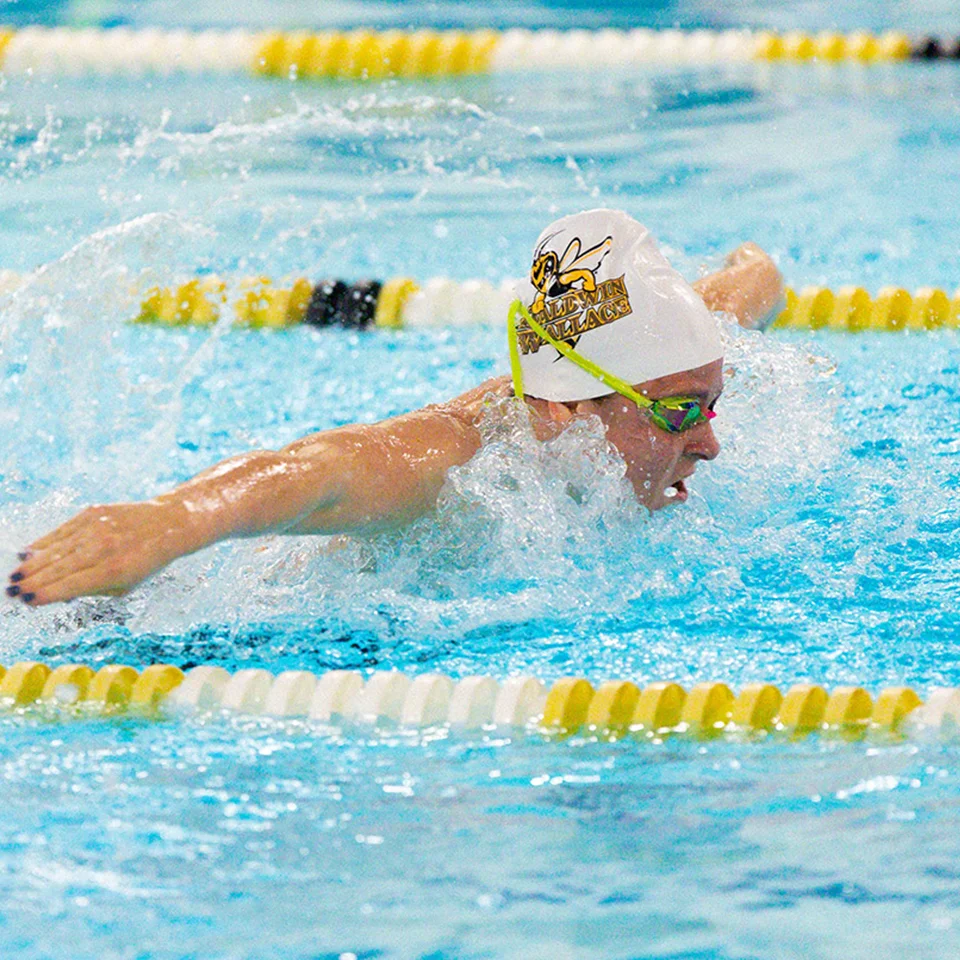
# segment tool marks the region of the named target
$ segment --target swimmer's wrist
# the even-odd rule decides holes
[[[225,538],[229,533],[220,532],[221,520],[208,510],[198,509],[196,504],[174,494],[167,494],[150,501],[159,509],[158,522],[161,526],[159,540],[166,564],[179,557],[196,552]]]

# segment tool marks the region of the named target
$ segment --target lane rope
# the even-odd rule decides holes
[[[279,329],[305,324],[318,327],[341,327],[362,330],[374,327],[393,329],[502,323],[515,293],[515,280],[506,280],[497,286],[483,279],[456,281],[446,277],[434,277],[421,284],[408,277],[350,282],[339,279],[312,281],[304,278],[275,282],[268,277],[254,277],[231,281],[211,275],[168,287],[151,287],[143,294],[134,323],[176,327],[214,325],[227,313],[235,326],[257,329]],[[884,331],[921,331],[960,327],[960,288],[951,294],[941,288],[921,287],[912,292],[897,286],[883,286],[872,296],[865,288],[851,285],[836,289],[814,286],[785,290],[785,308],[773,323],[774,328],[847,332]],[[0,271],[0,295],[14,292],[27,278],[9,271]]]
[[[896,286],[883,286],[873,297],[862,286],[841,286],[836,292],[826,287],[809,286],[798,291],[786,288],[786,307],[774,322],[774,328],[825,329],[843,332],[883,331],[919,331],[960,327],[960,287],[952,295],[939,288],[922,287],[912,292]]]
[[[669,735],[705,738],[763,733],[793,739],[811,734],[857,739],[872,735],[910,735],[928,727],[954,733],[960,729],[960,688],[934,688],[924,702],[916,691],[906,686],[887,687],[874,696],[861,686],[839,686],[830,691],[818,684],[800,683],[783,690],[774,684],[752,683],[735,692],[723,682],[704,682],[687,689],[670,681],[638,685],[629,680],[610,680],[595,686],[584,677],[564,677],[549,686],[530,674],[499,680],[489,676],[469,676],[458,681],[437,672],[411,677],[399,671],[377,671],[366,677],[354,670],[335,670],[320,674],[292,669],[276,675],[258,667],[232,672],[218,666],[197,666],[185,672],[170,664],[152,664],[141,671],[114,663],[95,670],[85,664],[66,664],[55,667],[29,660],[0,670],[0,712],[59,719],[124,715],[171,720],[209,712],[255,716],[296,717],[319,722],[394,729],[442,726],[464,730],[522,728],[546,734],[661,739]]]
[[[0,28],[0,70],[12,74],[168,74],[172,72],[250,74],[292,80],[418,78],[557,69],[600,69],[646,64],[700,64],[766,61],[875,64],[909,60],[960,60],[960,39],[928,35],[914,38],[896,30],[877,35],[861,31],[845,34],[829,31],[819,33],[734,30],[580,30],[520,29],[465,31],[452,30],[255,31],[239,29],[199,31],[144,29],[119,28]]]

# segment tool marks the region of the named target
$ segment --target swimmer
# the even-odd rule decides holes
[[[722,388],[722,346],[712,310],[728,312],[746,327],[761,327],[775,312],[783,292],[781,277],[769,257],[750,243],[731,253],[725,268],[690,286],[668,263],[648,230],[620,211],[594,210],[566,217],[546,228],[535,247],[533,268],[509,314],[511,377],[494,378],[452,400],[371,425],[348,426],[307,436],[278,451],[256,451],[231,458],[170,491],[144,502],[92,506],[23,550],[6,592],[33,607],[90,595],[122,595],[174,560],[229,538],[282,534],[372,534],[399,528],[433,509],[449,469],[470,461],[481,445],[479,423],[488,397],[519,396],[527,405],[536,437],[548,440],[576,418],[597,416],[622,459],[638,500],[651,511],[687,500],[689,482],[700,462],[715,459],[720,449],[710,422]],[[549,283],[544,282],[545,261],[577,265]]]

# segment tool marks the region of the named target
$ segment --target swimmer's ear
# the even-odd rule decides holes
[[[593,400],[585,400],[576,402],[573,412],[579,416],[598,415],[600,411],[600,404]]]
[[[584,400],[571,403],[566,403],[554,401],[547,401],[547,410],[550,417],[554,422],[561,425],[567,423],[575,416],[585,416],[599,413],[599,404],[592,400]]]
[[[551,420],[559,424],[566,424],[574,415],[574,410],[566,403],[555,401],[547,401],[547,411]]]

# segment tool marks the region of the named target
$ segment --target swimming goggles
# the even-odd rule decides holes
[[[577,366],[635,404],[658,428],[673,434],[680,433],[716,417],[715,412],[703,406],[700,400],[694,397],[677,396],[651,400],[634,389],[629,383],[609,373],[562,341],[556,339],[534,320],[519,298],[511,304],[508,314],[508,332],[510,361],[515,395],[522,399],[524,395],[517,331],[517,314],[521,314],[533,332]]]

